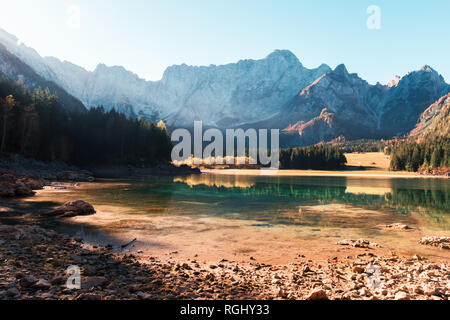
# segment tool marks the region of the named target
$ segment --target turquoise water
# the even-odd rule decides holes
[[[433,179],[375,179],[332,177],[264,177],[205,175],[175,178],[159,178],[129,181],[120,181],[130,185],[102,188],[89,191],[89,196],[98,203],[125,206],[139,213],[154,215],[198,215],[217,216],[233,219],[256,220],[266,224],[319,224],[320,214],[305,217],[301,222],[288,218],[284,213],[291,211],[295,213],[302,207],[308,208],[333,204],[342,204],[364,209],[377,210],[388,213],[380,223],[415,216],[422,218],[425,223],[437,229],[450,230],[450,184],[449,180]],[[338,223],[344,228],[346,221]],[[346,222],[352,225],[352,220]]]
[[[80,199],[90,202],[98,210],[96,215],[65,220],[43,219],[40,224],[72,235],[81,236],[91,243],[123,244],[135,238],[139,239],[136,248],[159,255],[166,255],[173,250],[192,258],[197,254],[207,260],[221,259],[225,257],[242,257],[248,253],[265,259],[270,262],[281,262],[285,256],[293,258],[300,247],[303,253],[309,249],[311,253],[338,250],[335,243],[341,239],[365,239],[382,244],[386,248],[448,259],[447,254],[437,249],[419,246],[418,242],[423,235],[450,235],[450,181],[441,179],[332,177],[235,176],[204,174],[184,177],[160,177],[138,180],[108,180],[82,185],[76,189],[47,190],[27,200],[25,210],[45,212],[64,202]],[[379,226],[393,223],[406,224],[412,228],[409,232],[386,230]]]

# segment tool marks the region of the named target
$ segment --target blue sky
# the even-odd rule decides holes
[[[0,6],[0,27],[20,38],[25,44],[34,48],[42,55],[49,55],[73,62],[92,71],[99,62],[109,65],[121,65],[148,80],[159,80],[168,65],[185,63],[191,65],[223,64],[249,58],[254,59],[262,58],[276,49],[290,49],[306,67],[315,67],[325,62],[332,67],[344,62],[350,72],[355,72],[371,83],[379,82],[386,83],[396,75],[403,75],[428,63],[450,81],[450,0],[317,0],[313,1],[291,0],[126,0],[3,0]],[[369,16],[366,11],[370,5],[377,5],[381,10],[381,30],[369,30],[365,24]],[[79,25],[76,16],[78,8],[80,14]]]

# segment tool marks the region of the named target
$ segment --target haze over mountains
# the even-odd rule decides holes
[[[36,78],[17,65],[28,65],[42,80],[54,82],[54,87],[64,89],[69,95],[78,99],[88,108],[103,105],[106,110],[113,108],[130,116],[144,117],[149,120],[164,120],[169,127],[192,127],[194,120],[202,120],[205,126],[224,128],[242,127],[267,128],[278,128],[283,130],[283,144],[288,145],[304,145],[331,140],[339,136],[344,136],[349,139],[366,138],[386,138],[407,133],[415,127],[422,113],[432,104],[450,92],[450,87],[438,73],[427,65],[400,78],[396,78],[387,85],[370,85],[356,74],[349,73],[343,64],[334,70],[324,64],[314,69],[305,68],[293,53],[286,50],[277,50],[261,60],[243,60],[236,63],[219,66],[214,65],[198,67],[183,65],[168,67],[160,81],[146,81],[121,67],[107,67],[101,63],[92,73],[74,64],[49,57],[43,58],[34,50],[18,43],[18,39],[0,29],[0,41],[8,50],[0,48],[0,71],[13,78]],[[24,85],[36,86],[37,80],[27,80]]]

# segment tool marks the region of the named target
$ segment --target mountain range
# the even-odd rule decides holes
[[[239,127],[248,128],[278,128],[282,130],[282,145],[304,145],[331,140],[342,135],[348,139],[371,138],[388,138],[409,133],[421,122],[431,121],[442,118],[436,115],[431,120],[422,115],[431,105],[450,92],[450,87],[438,73],[429,66],[425,66],[402,77],[396,77],[388,84],[371,85],[354,73],[349,73],[343,63],[333,70],[325,63],[313,69],[305,68],[295,55],[287,50],[277,50],[260,60],[245,60],[225,65],[195,66],[179,65],[168,67],[160,81],[147,81],[119,66],[108,67],[101,63],[94,71],[88,71],[71,63],[51,57],[41,57],[35,50],[20,43],[17,38],[0,29],[0,71],[13,79],[21,79],[25,85],[33,88],[37,86],[48,87],[59,95],[69,109],[79,109],[81,104],[88,108],[101,105],[107,110],[113,108],[131,117],[143,117],[148,120],[164,120],[169,128],[182,127],[191,128],[194,120],[202,120],[205,126],[223,129]]]

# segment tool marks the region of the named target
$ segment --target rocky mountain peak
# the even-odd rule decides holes
[[[396,87],[401,79],[401,77],[397,75],[388,83],[388,87],[390,88],[392,87]]]
[[[14,43],[18,44],[19,43],[19,39],[15,36],[11,34],[0,28],[0,40],[1,38],[3,42],[7,42]]]
[[[291,51],[287,50],[275,50],[266,57],[265,59],[270,60],[283,60],[288,63],[290,64],[297,65],[302,65],[300,61],[298,59]]]
[[[204,125],[225,128],[247,126],[282,129],[293,123],[286,132],[290,132],[290,142],[294,145],[313,143],[342,136],[350,139],[386,137],[407,133],[414,127],[420,114],[432,103],[450,91],[450,87],[434,69],[427,65],[402,77],[397,76],[387,85],[371,85],[354,73],[349,73],[344,64],[339,65],[333,70],[325,63],[314,69],[305,68],[290,50],[276,50],[264,58],[257,60],[248,59],[223,65],[191,66],[184,64],[168,67],[161,81],[146,81],[122,67],[100,64],[91,72],[73,64],[53,58],[43,58],[34,50],[18,43],[17,38],[0,30],[0,40],[10,52],[42,78],[55,83],[70,94],[79,99],[89,108],[101,105],[107,110],[113,108],[128,115],[143,117],[149,120],[163,120],[170,128],[183,127],[190,128],[195,120],[202,120]],[[0,62],[0,71],[18,78],[26,68],[11,68],[20,65],[7,55],[9,59]],[[34,81],[35,77],[28,76]],[[300,132],[301,138],[296,137]]]
[[[344,75],[348,75],[348,72],[346,66],[343,64],[341,64],[337,66],[333,72],[337,74]]]
[[[433,68],[428,65],[424,65],[420,70],[420,71],[431,72],[436,72]]]

